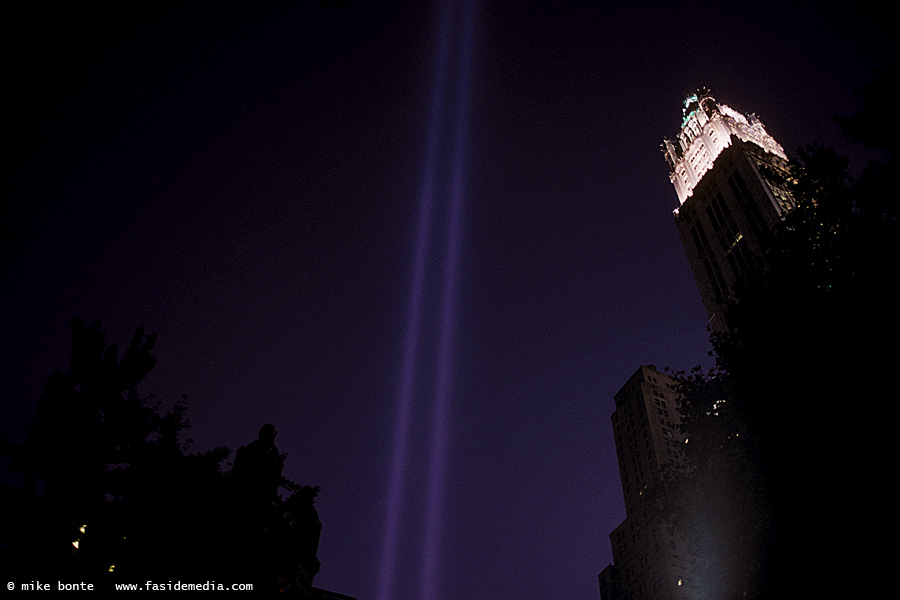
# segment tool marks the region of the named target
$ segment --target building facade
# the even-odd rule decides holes
[[[676,380],[650,365],[639,367],[615,396],[615,412],[611,416],[627,517],[610,535],[614,561],[599,574],[601,598],[605,600],[690,600],[693,580],[691,558],[683,541],[677,531],[659,518],[652,497],[653,488],[669,469],[677,469],[683,466],[681,447],[684,442],[680,429],[679,398],[676,388]]]
[[[718,102],[704,89],[685,99],[681,129],[676,139],[662,142],[679,205],[674,211],[675,222],[713,330],[727,331],[724,309],[735,296],[737,284],[753,266],[763,260],[775,225],[795,206],[785,186],[787,158],[781,146],[770,136],[756,115],[740,113]],[[660,488],[653,488],[669,470],[683,468],[680,404],[676,380],[651,366],[640,366],[616,395],[612,421],[627,518],[610,535],[614,561],[598,575],[602,600],[692,600],[709,595],[695,575],[694,561],[678,531],[661,519],[655,506]]]
[[[768,134],[756,115],[740,113],[716,101],[707,91],[701,90],[685,99],[681,131],[675,139],[663,141],[663,151],[670,168],[670,178],[680,202],[674,212],[675,222],[712,328],[719,331],[727,329],[723,314],[725,306],[734,297],[735,285],[754,264],[763,259],[773,227],[795,205],[784,185],[787,159],[781,146]]]

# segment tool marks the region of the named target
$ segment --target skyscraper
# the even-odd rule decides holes
[[[684,101],[681,130],[676,139],[663,141],[663,150],[670,169],[670,179],[677,193],[679,205],[674,212],[676,225],[713,330],[727,329],[723,316],[723,308],[733,297],[735,284],[763,255],[773,227],[795,204],[782,182],[787,160],[783,149],[765,130],[756,115],[740,113],[717,101],[705,90],[699,90]]]
[[[664,140],[663,148],[680,206],[674,210],[676,224],[713,330],[727,330],[723,310],[734,297],[736,283],[757,263],[763,260],[774,226],[795,204],[782,183],[788,162],[782,147],[768,134],[755,114],[743,114],[715,101],[707,90],[700,90],[685,99],[681,129],[675,140]],[[661,518],[652,499],[660,488],[653,488],[667,470],[683,466],[681,422],[676,380],[650,366],[640,366],[616,395],[612,421],[626,510],[626,520],[610,534],[614,561],[598,575],[602,600],[691,600],[700,596],[692,558],[678,531]]]
[[[616,409],[612,416],[612,421],[626,510],[626,519],[610,534],[614,563],[606,567],[599,576],[602,600],[678,600],[690,598],[691,570],[690,557],[677,531],[659,518],[649,497],[653,487],[668,469],[682,467],[680,421],[676,380],[650,366],[640,366],[615,396]]]

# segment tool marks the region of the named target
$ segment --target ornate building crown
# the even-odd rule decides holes
[[[715,101],[707,89],[703,88],[685,98],[681,130],[675,140],[664,140],[662,148],[670,169],[670,180],[678,193],[679,204],[683,204],[692,194],[694,189],[705,173],[711,169],[717,156],[732,143],[732,135],[747,143],[755,144],[765,151],[787,160],[782,147],[768,134],[755,114],[743,114]]]

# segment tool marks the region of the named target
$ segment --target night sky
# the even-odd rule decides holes
[[[317,505],[323,526],[317,586],[370,600],[378,588],[421,194],[441,16],[438,2],[349,2],[339,7],[316,2],[214,3],[129,3],[111,8],[41,6],[6,17],[4,30],[7,157],[3,176],[2,345],[3,433],[19,440],[48,374],[68,361],[72,317],[101,321],[111,340],[124,346],[138,324],[158,333],[157,365],[143,387],[169,405],[186,393],[195,451],[247,444],[266,421],[277,425],[279,449],[289,452],[284,474],[301,483],[322,486]],[[625,516],[611,427],[614,394],[641,363],[682,369],[709,362],[705,314],[672,220],[677,200],[659,144],[678,133],[683,97],[702,85],[735,110],[756,113],[789,154],[814,139],[848,153],[832,118],[860,108],[853,92],[895,53],[887,41],[888,18],[864,3],[799,2],[631,4],[479,0],[474,8],[460,234],[437,591],[442,600],[482,598],[599,599],[596,574],[612,560],[608,534]],[[426,264],[421,336],[393,599],[419,599],[444,258],[442,225],[435,226]],[[436,220],[447,214],[445,184],[438,182]]]

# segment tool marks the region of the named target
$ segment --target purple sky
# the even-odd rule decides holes
[[[68,363],[70,319],[101,320],[111,340],[125,345],[137,324],[158,332],[158,365],[144,387],[169,403],[188,394],[195,450],[247,444],[266,421],[279,427],[278,446],[289,453],[285,474],[302,483],[323,487],[316,504],[324,525],[317,585],[364,599],[375,598],[378,585],[427,131],[439,20],[437,2],[350,3],[339,9],[312,2],[272,2],[268,8],[145,4],[106,12],[83,8],[19,14],[6,41],[9,150],[4,181],[2,331],[3,433],[18,438],[49,372]],[[671,218],[677,200],[658,144],[677,133],[683,96],[702,85],[735,110],[755,112],[789,153],[813,139],[843,149],[832,117],[858,110],[853,91],[892,53],[885,36],[888,19],[858,2],[839,10],[826,3],[655,6],[573,2],[530,3],[480,0],[474,12],[466,184],[460,231],[442,523],[436,587],[440,600],[483,598],[599,598],[596,575],[612,559],[607,535],[625,516],[610,423],[614,394],[640,364],[686,368],[709,360],[703,309]],[[410,423],[409,459],[398,535],[395,600],[419,598],[443,259],[439,226],[425,268],[422,341]]]

